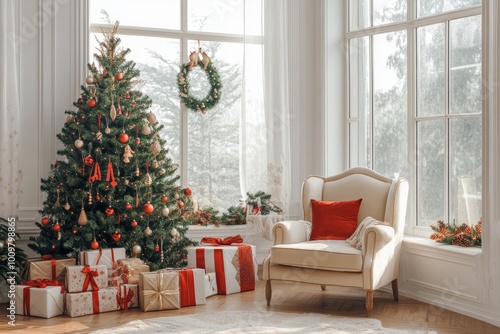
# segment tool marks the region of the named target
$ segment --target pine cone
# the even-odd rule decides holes
[[[481,234],[482,232],[482,216],[479,221],[474,227],[477,233]]]
[[[465,233],[466,235],[467,233],[467,228],[470,232],[470,227],[466,224],[465,223],[461,225],[455,229],[454,234],[456,235]]]
[[[446,228],[446,226],[443,220],[439,220],[438,219],[437,224],[440,229],[442,229]]]
[[[463,247],[471,247],[472,245],[469,239],[466,235],[462,234],[457,234],[459,235],[455,235],[452,239],[452,244],[455,245]]]
[[[445,237],[441,234],[439,233],[435,233],[431,235],[430,238],[432,240],[439,240],[444,238]]]

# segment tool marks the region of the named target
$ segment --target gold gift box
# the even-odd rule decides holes
[[[139,276],[139,304],[141,309],[146,312],[151,311],[178,309],[180,308],[179,287],[179,276],[177,272],[160,272],[142,272]]]

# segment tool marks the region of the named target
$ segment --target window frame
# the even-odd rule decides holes
[[[397,31],[406,30],[407,36],[407,76],[406,80],[407,88],[407,146],[409,175],[407,176],[410,188],[408,200],[407,223],[405,227],[405,234],[422,237],[429,237],[432,232],[431,228],[427,226],[418,226],[417,221],[417,166],[416,162],[417,148],[417,124],[419,120],[437,118],[446,120],[446,129],[449,125],[448,119],[460,119],[464,117],[480,117],[483,123],[485,115],[482,111],[465,115],[461,114],[457,115],[446,113],[440,116],[417,116],[417,28],[440,23],[444,23],[448,33],[449,22],[461,18],[475,16],[482,16],[482,5],[475,6],[417,18],[417,0],[407,0],[407,20],[403,21],[368,27],[350,31],[350,15],[349,8],[350,0],[344,0],[344,49],[345,85],[346,89],[344,97],[345,105],[345,141],[347,145],[345,160],[350,168],[351,166],[351,147],[350,132],[351,124],[359,121],[359,117],[350,117],[350,91],[351,84],[350,73],[350,56],[349,41],[355,38],[368,37],[369,41],[369,53],[370,73],[369,86],[370,95],[369,102],[370,124],[373,124],[373,65],[373,36]],[[448,216],[450,207],[448,196],[448,186],[445,191],[446,212]],[[446,74],[446,89],[445,96],[448,97],[449,93],[448,74]],[[484,57],[485,49],[483,44],[481,52],[482,63],[484,63]],[[448,46],[449,36],[446,36],[446,53],[448,56]],[[449,141],[449,135],[448,130],[445,137],[447,148]],[[445,159],[449,161],[449,153],[447,149]],[[483,151],[481,164],[484,164],[485,156]],[[373,153],[369,164],[373,167]],[[373,152],[373,135],[370,148]],[[447,63],[446,72],[450,69]],[[448,178],[448,172],[446,167],[446,177]],[[445,184],[449,186],[449,179]]]
[[[181,60],[188,60],[189,55],[188,42],[194,40],[209,42],[221,42],[243,44],[259,44],[263,45],[264,41],[263,36],[255,35],[245,35],[211,32],[193,31],[188,29],[188,1],[184,0],[177,0],[181,2],[180,11],[180,30],[173,29],[153,28],[132,26],[120,25],[119,30],[120,35],[144,37],[155,37],[177,39],[180,41],[180,54]],[[180,102],[180,141],[179,152],[180,158],[178,172],[180,178],[179,182],[181,187],[188,187],[188,181],[188,110],[184,104]],[[103,31],[109,30],[114,26],[109,24],[94,23],[90,22],[90,16],[87,11],[87,22],[88,32],[87,37],[92,38],[92,34],[99,34]],[[90,7],[90,0],[86,10],[88,11]],[[90,41],[87,39],[87,50]],[[88,53],[86,57],[92,57]]]

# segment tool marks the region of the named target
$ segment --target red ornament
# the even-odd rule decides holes
[[[119,72],[115,74],[115,80],[120,81],[123,79],[123,73]]]
[[[78,98],[77,102],[78,104],[82,104],[83,103],[83,99],[81,97],[79,98]]]
[[[111,206],[109,207],[105,210],[106,215],[108,216],[112,216],[114,214],[114,210]]]
[[[87,102],[87,106],[90,108],[94,108],[96,106],[96,102],[95,100],[91,98],[91,100],[90,98]]]
[[[92,165],[94,162],[93,158],[91,157],[93,156],[88,155],[87,158],[86,156],[84,161],[86,165]]]
[[[146,214],[152,214],[154,212],[154,208],[152,204],[150,202],[146,202],[148,203],[144,204],[143,208],[143,212]]]
[[[118,137],[118,141],[123,144],[127,143],[129,138],[127,134],[124,132],[122,132]]]
[[[161,197],[161,202],[164,203],[166,203],[168,201],[168,197],[164,195]]]
[[[91,246],[92,249],[97,249],[99,248],[99,244],[94,238],[94,241],[92,241],[90,246]]]
[[[138,224],[136,220],[134,220],[131,222],[131,226],[134,228],[138,226]]]
[[[181,201],[179,201],[178,204],[178,206],[181,210],[184,209],[184,205],[185,206],[183,202]]]
[[[134,101],[132,101],[131,106],[134,107],[136,106],[136,102]]]
[[[121,238],[121,234],[116,231],[112,234],[112,239],[116,242],[118,242]]]
[[[188,187],[184,189],[184,192],[186,196],[191,196],[192,194],[192,190]]]
[[[46,224],[47,226],[50,222],[49,218],[45,217],[44,216],[41,220],[42,225],[46,226]]]
[[[156,245],[154,249],[155,249],[156,252],[159,252],[160,250],[160,249],[159,245]]]
[[[57,223],[53,225],[52,230],[55,232],[59,232],[60,230],[60,225]]]
[[[107,75],[107,71],[104,67],[103,72],[103,77],[106,77]]]
[[[127,99],[131,98],[130,97],[130,96],[129,92],[126,92],[125,97]]]
[[[139,145],[140,141],[140,139],[138,136],[135,140],[136,145]]]
[[[132,205],[130,203],[126,203],[125,208],[127,210],[131,210],[132,209]]]

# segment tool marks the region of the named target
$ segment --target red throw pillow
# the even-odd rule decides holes
[[[362,200],[361,198],[357,200],[345,201],[317,201],[311,198],[312,212],[312,230],[310,240],[345,240],[353,234],[357,227],[358,214]]]

